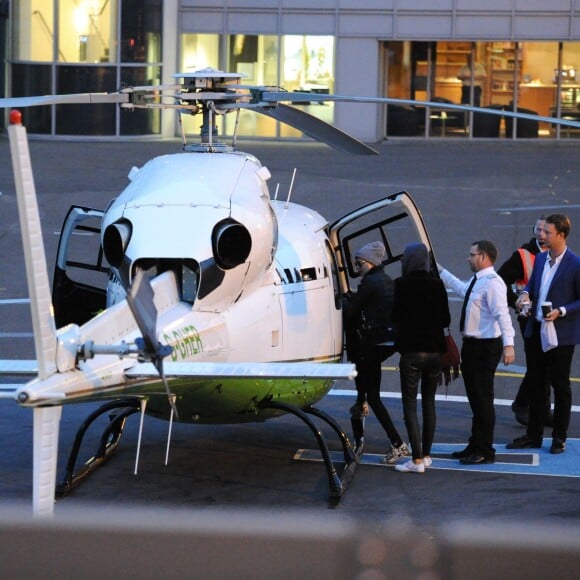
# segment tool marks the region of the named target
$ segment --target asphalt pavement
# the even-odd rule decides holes
[[[302,510],[347,527],[350,522],[404,522],[408,526],[433,529],[456,522],[485,522],[499,525],[522,524],[543,534],[557,526],[577,526],[580,516],[580,419],[578,393],[580,358],[576,352],[572,369],[574,406],[567,452],[555,458],[548,455],[550,433],[546,431],[543,450],[510,456],[504,445],[524,432],[509,409],[524,369],[523,349],[518,335],[515,366],[498,370],[496,379],[497,419],[495,437],[501,465],[461,469],[447,458],[450,451],[462,448],[468,438],[471,417],[461,378],[440,392],[434,468],[421,475],[397,473],[377,460],[386,450],[386,440],[374,418],[368,418],[365,457],[340,505],[329,511],[327,478],[321,463],[295,459],[296,450],[316,447],[311,434],[291,416],[265,423],[240,426],[174,426],[169,465],[164,465],[167,424],[147,417],[137,475],[135,469],[137,418],[130,418],[117,454],[69,496],[57,501],[55,513],[63,517],[80,508],[162,508],[200,510],[221,516],[229,509],[273,510],[279,515]],[[474,239],[492,239],[500,250],[500,265],[518,245],[530,239],[536,216],[557,212],[569,214],[573,224],[568,246],[580,253],[580,142],[392,141],[376,144],[380,157],[360,157],[339,153],[319,144],[242,141],[237,148],[256,155],[272,172],[271,191],[280,183],[279,199],[285,196],[295,167],[297,171],[291,200],[314,208],[331,221],[359,206],[398,191],[407,190],[419,206],[439,262],[460,277],[468,278],[467,253]],[[71,204],[103,208],[126,184],[129,170],[154,156],[180,151],[179,141],[33,141],[30,148],[49,267],[52,271],[62,221]],[[34,351],[8,141],[0,137],[0,358],[33,358]],[[28,505],[31,492],[31,412],[8,400],[0,400],[0,503]],[[387,404],[401,433],[406,433],[402,418],[396,356],[385,362],[383,385]],[[319,404],[349,431],[348,409],[353,401],[353,383],[343,382]],[[94,405],[68,406],[63,412],[60,466],[61,473],[77,427]],[[459,300],[450,295],[454,334],[458,343]],[[329,445],[337,450],[329,433]]]

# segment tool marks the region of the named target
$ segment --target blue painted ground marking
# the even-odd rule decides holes
[[[543,448],[539,449],[518,449],[514,450],[506,449],[505,444],[495,444],[496,454],[496,462],[492,464],[468,465],[461,464],[458,460],[450,457],[451,452],[460,451],[464,448],[464,444],[434,444],[432,448],[432,455],[433,463],[431,469],[436,469],[458,471],[473,471],[483,473],[491,473],[544,476],[567,477],[580,477],[580,439],[570,438],[566,440],[566,449],[564,453],[555,455],[550,453],[551,438],[544,438]],[[299,449],[293,459],[308,461],[322,461],[321,453],[317,450],[307,449]],[[384,455],[378,454],[364,453],[361,458],[361,464],[391,468],[395,466],[381,463]],[[333,462],[340,463],[345,460],[342,452],[334,451],[330,453]]]

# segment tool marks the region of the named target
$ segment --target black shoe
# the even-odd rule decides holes
[[[469,465],[484,464],[490,464],[495,462],[495,456],[485,456],[478,454],[473,454],[466,457],[460,458],[460,463]]]
[[[468,446],[466,448],[461,451],[456,451],[451,453],[451,457],[457,459],[465,458],[470,456],[474,454],[473,449]]]
[[[539,440],[531,439],[528,435],[524,435],[515,439],[510,443],[506,445],[506,449],[513,449],[536,448],[542,448],[542,439],[537,439]]]
[[[552,440],[552,444],[550,448],[550,453],[553,454],[560,454],[564,452],[565,450],[566,445],[565,440],[559,438],[555,438]]]

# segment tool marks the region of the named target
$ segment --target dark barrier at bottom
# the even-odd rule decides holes
[[[67,510],[67,514],[51,520],[32,520],[28,511],[0,505],[0,559],[3,578],[153,578],[230,578],[255,580],[277,578],[399,578],[465,579],[478,580],[514,577],[532,579],[557,578],[561,580],[577,578],[580,565],[580,537],[576,527],[534,524],[520,525],[473,522],[459,522],[431,529],[418,529],[403,517],[372,525],[348,519],[335,512],[320,514],[304,511],[207,510],[123,509],[95,506],[81,510]]]

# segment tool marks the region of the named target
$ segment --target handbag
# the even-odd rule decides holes
[[[461,360],[460,354],[449,328],[444,329],[444,335],[446,350],[441,356],[441,374],[439,380],[439,385],[445,384],[447,387],[451,381],[457,379],[459,376],[459,368]]]

